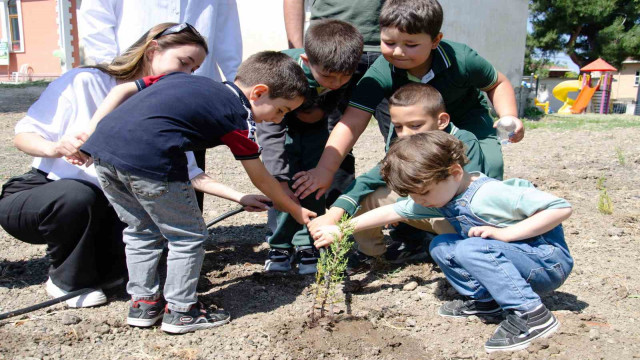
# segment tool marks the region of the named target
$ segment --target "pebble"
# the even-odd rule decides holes
[[[600,333],[598,329],[597,329],[594,328],[589,331],[589,337],[591,341],[598,340],[600,337]]]
[[[415,327],[417,324],[416,320],[412,319],[407,319],[405,322],[406,326],[409,327]]]
[[[616,291],[617,296],[623,299],[628,297],[629,293],[627,288],[623,286],[619,288]]]
[[[607,230],[608,235],[611,237],[615,236],[619,237],[623,235],[624,235],[624,230],[620,228],[612,227]]]
[[[70,314],[64,314],[62,318],[62,324],[67,325],[73,325],[77,324],[82,321],[80,318],[74,315]]]
[[[412,281],[403,286],[403,291],[411,291],[415,290],[418,286],[418,284],[416,281]]]

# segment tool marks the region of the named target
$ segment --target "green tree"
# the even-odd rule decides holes
[[[529,0],[530,18],[533,29],[528,47],[535,49],[542,58],[548,58],[559,52],[565,52],[574,63],[581,67],[596,59],[601,57],[614,66],[620,68],[622,62],[628,57],[637,57],[640,53],[640,0]]]

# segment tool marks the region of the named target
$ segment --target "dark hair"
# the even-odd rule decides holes
[[[387,0],[382,7],[380,15],[380,29],[391,27],[396,28],[400,31],[409,34],[415,34],[424,33],[430,35],[433,40],[440,32],[443,21],[443,11],[441,6],[437,0]]]
[[[141,77],[145,69],[148,65],[148,61],[146,55],[147,50],[152,46],[152,41],[157,41],[157,50],[163,50],[182,45],[194,44],[200,46],[204,49],[206,54],[208,54],[208,47],[205,39],[199,33],[187,30],[161,36],[154,40],[154,38],[169,28],[179,24],[176,23],[162,23],[154,26],[141,37],[122,54],[116,57],[108,64],[101,64],[85,67],[92,68],[96,68],[120,80],[128,81]]]
[[[381,169],[382,176],[390,189],[402,196],[406,196],[410,193],[421,194],[427,186],[447,179],[451,174],[451,167],[456,164],[463,166],[468,162],[465,152],[464,144],[452,135],[440,130],[432,130],[397,139],[390,148],[382,162]]]
[[[444,100],[440,92],[431,85],[419,83],[410,83],[399,88],[389,99],[389,107],[396,106],[404,107],[408,106],[421,105],[426,113],[433,117],[437,117],[441,113],[446,111]]]
[[[276,98],[293,99],[304,95],[308,87],[308,83],[305,75],[301,67],[290,57],[282,53],[273,51],[264,51],[254,54],[241,63],[238,69],[235,79],[240,85],[247,87],[262,84],[269,86],[269,97],[273,99]]]
[[[306,33],[304,40],[304,50],[311,65],[318,66],[327,72],[347,74],[350,75],[355,72],[363,50],[363,38],[359,31],[352,25],[340,20],[323,19],[312,22]]]

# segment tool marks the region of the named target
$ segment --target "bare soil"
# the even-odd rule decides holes
[[[438,317],[437,310],[442,302],[454,298],[455,293],[438,270],[428,263],[414,264],[355,276],[351,317],[341,312],[337,323],[309,328],[306,322],[312,299],[309,287],[315,278],[294,273],[266,274],[261,270],[268,250],[264,242],[266,214],[242,213],[219,223],[206,247],[206,256],[199,286],[202,301],[228,309],[234,320],[222,327],[179,336],[170,336],[157,329],[130,328],[125,323],[127,296],[123,288],[110,293],[108,305],[89,309],[71,309],[62,304],[0,322],[0,359],[379,359],[640,359],[640,188],[640,130],[632,128],[596,132],[580,130],[562,131],[539,129],[528,131],[524,141],[504,148],[506,176],[530,179],[540,188],[566,198],[574,206],[574,214],[565,224],[566,237],[577,265],[567,281],[558,291],[544,297],[544,301],[561,322],[560,330],[551,338],[535,342],[529,349],[513,353],[487,355],[482,347],[500,320],[474,318],[454,320]],[[0,313],[48,300],[43,284],[47,278],[45,247],[23,244],[0,230]],[[14,149],[11,142],[14,126],[43,88],[0,89],[0,181],[26,171],[30,165],[30,158]],[[245,192],[255,191],[244,173],[226,148],[220,147],[208,152],[208,174]],[[383,157],[383,142],[376,126],[370,126],[355,148],[359,173],[363,173]],[[204,216],[208,220],[235,207],[234,203],[207,197]],[[602,178],[615,207],[611,216],[598,212],[598,180]],[[410,281],[418,283],[414,290],[402,290]],[[624,156],[624,165],[620,164],[619,154]]]

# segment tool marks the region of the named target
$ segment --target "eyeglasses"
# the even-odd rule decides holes
[[[201,34],[190,24],[185,22],[185,23],[178,24],[170,27],[158,34],[153,37],[153,41],[163,36],[173,34],[179,33],[187,29],[189,30],[196,35],[201,36]]]

